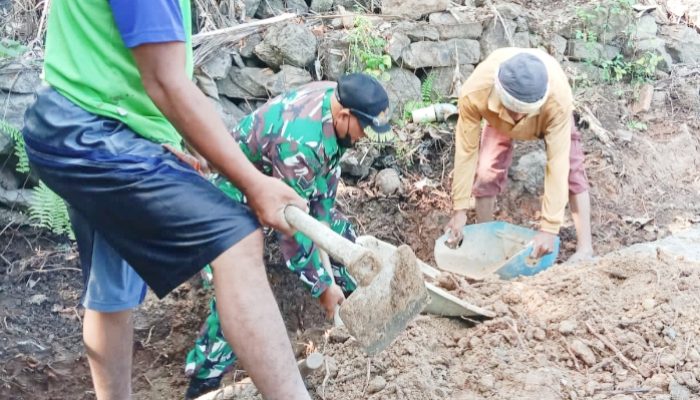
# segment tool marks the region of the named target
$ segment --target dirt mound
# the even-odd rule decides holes
[[[602,399],[669,398],[691,398],[699,393],[700,355],[696,338],[700,333],[699,313],[700,264],[683,261],[660,252],[655,258],[642,253],[610,255],[593,264],[575,267],[557,266],[537,276],[512,282],[490,281],[470,286],[458,280],[455,292],[497,312],[499,317],[473,326],[470,322],[431,317],[420,317],[387,351],[372,359],[365,357],[341,329],[332,331],[318,347],[333,358],[324,390],[324,373],[311,378],[311,386],[319,396],[328,399],[515,399]]]

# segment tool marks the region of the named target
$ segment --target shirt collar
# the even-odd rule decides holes
[[[494,87],[492,89],[488,99],[488,109],[492,112],[498,114],[499,118],[500,119],[512,125],[516,125],[515,120],[514,122],[507,110],[502,104],[500,99]],[[536,116],[540,114],[540,109],[537,112],[527,115],[523,120]]]

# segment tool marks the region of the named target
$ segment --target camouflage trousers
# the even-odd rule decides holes
[[[202,327],[193,347],[186,356],[185,375],[201,379],[216,378],[231,370],[237,358],[233,350],[224,337],[216,307],[216,298],[212,296],[209,313]],[[356,289],[356,284],[353,278],[349,276],[345,268],[332,261],[333,277],[335,281],[347,295]],[[349,221],[342,214],[338,213],[334,216],[331,228],[338,234],[354,242],[356,235]],[[208,265],[203,271],[205,283],[209,288],[213,277],[211,269]]]

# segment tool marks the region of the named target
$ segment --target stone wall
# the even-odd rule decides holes
[[[392,102],[395,120],[402,118],[402,108],[408,101],[421,101],[421,79],[433,72],[433,89],[444,98],[454,97],[460,85],[471,73],[476,65],[495,49],[508,46],[543,48],[560,60],[572,76],[587,70],[589,76],[600,76],[597,65],[586,60],[606,60],[627,52],[629,47],[618,42],[616,35],[599,35],[596,43],[585,43],[575,36],[581,22],[574,18],[566,28],[554,34],[532,33],[526,11],[520,5],[507,3],[496,5],[497,16],[486,6],[475,7],[482,2],[466,1],[457,9],[448,9],[454,2],[439,0],[420,0],[384,1],[379,9],[379,1],[359,1],[367,9],[373,5],[385,15],[367,15],[374,27],[373,33],[387,40],[385,51],[391,58],[392,66],[385,75],[384,83]],[[278,24],[244,39],[233,49],[222,49],[197,68],[195,79],[199,87],[209,96],[230,129],[239,119],[272,97],[294,87],[318,79],[335,79],[347,72],[350,53],[348,18],[317,18],[310,14],[306,18]],[[606,18],[611,33],[631,28],[631,43],[635,49],[652,52],[662,57],[661,73],[668,73],[675,64],[700,64],[700,34],[693,28],[675,22],[654,11],[629,18],[611,20],[607,15],[599,15],[595,18]],[[0,94],[4,100],[3,118],[17,127],[21,127],[24,110],[32,103],[33,92],[40,83],[38,63],[11,63],[0,69]],[[343,7],[351,8],[354,1],[332,0],[273,0],[243,0],[247,17],[263,18],[291,10],[303,14],[313,12],[342,12]],[[5,162],[12,149],[11,141],[0,132],[0,162]],[[588,24],[596,27],[597,21]]]

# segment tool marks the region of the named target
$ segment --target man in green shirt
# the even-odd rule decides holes
[[[97,399],[129,399],[131,395],[131,356],[133,348],[133,310],[143,299],[146,284],[161,298],[209,263],[212,267],[218,310],[226,337],[238,350],[238,357],[265,399],[310,399],[297,367],[278,307],[271,292],[262,260],[263,239],[259,223],[289,235],[295,234],[283,218],[283,207],[293,204],[306,210],[306,202],[280,180],[263,174],[250,163],[209,102],[191,81],[190,0],[53,0],[49,16],[45,60],[45,79],[50,87],[40,91],[35,104],[27,111],[23,133],[30,162],[42,180],[69,204],[85,279],[83,336]],[[246,196],[249,208],[230,200],[225,194],[163,147],[163,143],[179,148],[183,138]],[[357,127],[344,132],[344,136],[362,135],[356,118],[348,117]]]

